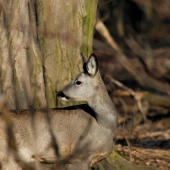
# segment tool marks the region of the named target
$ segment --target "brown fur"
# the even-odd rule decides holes
[[[109,97],[106,89],[98,70],[97,58],[92,55],[88,60],[84,58],[81,60],[87,62],[89,72],[83,72],[78,74],[75,79],[70,82],[58,95],[62,100],[85,101],[89,104],[85,105],[74,106],[61,109],[50,109],[48,112],[52,134],[55,139],[57,148],[53,148],[51,134],[49,130],[49,123],[46,118],[46,110],[41,109],[37,110],[33,110],[34,125],[33,127],[32,116],[29,110],[20,110],[10,111],[10,116],[14,124],[13,130],[15,137],[19,155],[27,162],[38,160],[43,163],[60,163],[64,169],[73,170],[89,170],[92,164],[104,158],[112,152],[114,131],[117,125],[117,113],[113,104]],[[7,170],[15,170],[19,168],[16,162],[15,162],[11,153],[8,156],[7,144],[8,144],[5,126],[2,118],[0,116],[0,160],[5,160],[1,162],[3,168]],[[56,155],[56,149],[59,154],[60,155]],[[79,84],[75,83],[79,80]]]

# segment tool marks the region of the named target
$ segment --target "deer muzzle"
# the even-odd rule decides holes
[[[57,96],[63,100],[67,101],[69,98],[69,97],[65,95],[62,91],[59,91],[57,95]]]

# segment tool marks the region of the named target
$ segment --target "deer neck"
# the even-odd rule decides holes
[[[98,88],[97,92],[99,92],[96,95],[93,99],[94,100],[89,101],[88,104],[95,113],[96,119],[99,125],[110,130],[113,134],[117,126],[117,122],[118,118],[117,112],[113,103],[110,98],[103,82],[102,82]]]

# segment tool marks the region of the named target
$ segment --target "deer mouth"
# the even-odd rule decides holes
[[[65,101],[68,101],[69,99],[70,98],[61,91],[59,91],[57,95],[59,98]]]

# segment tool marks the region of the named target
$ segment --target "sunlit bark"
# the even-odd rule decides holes
[[[63,1],[59,0],[39,0],[35,1],[23,0],[10,0],[6,1],[0,1],[0,78],[0,85],[1,93],[5,94],[9,110],[10,109],[24,109],[32,107],[35,108],[40,108],[46,106],[46,101],[49,108],[61,105],[60,101],[57,101],[55,91],[59,90],[71,80],[81,69],[80,56],[80,50],[89,55],[92,51],[92,47],[93,29],[96,17],[97,0],[92,1],[88,0],[67,0]]]

